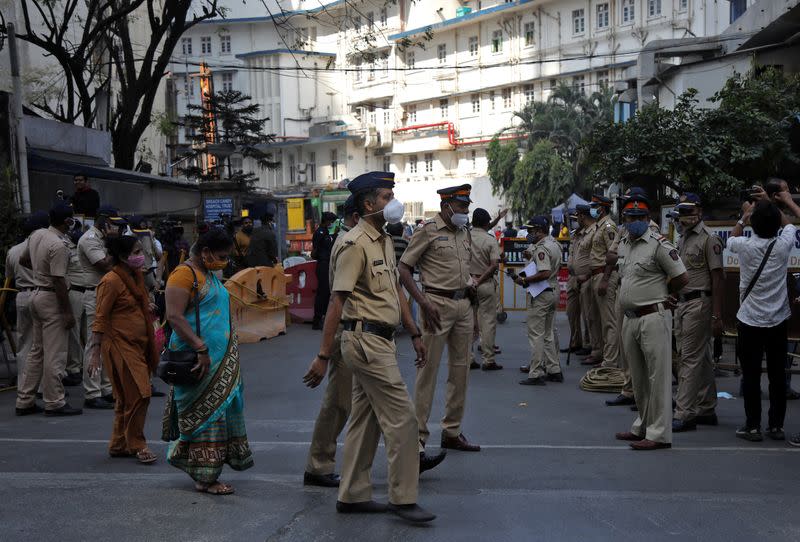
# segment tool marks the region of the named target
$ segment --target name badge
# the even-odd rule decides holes
[[[372,265],[375,266],[383,265],[384,264],[384,260],[374,260]]]
[[[446,236],[440,236],[436,238],[436,241],[445,241],[449,240],[448,236],[444,235]]]

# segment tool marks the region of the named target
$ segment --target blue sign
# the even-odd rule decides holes
[[[233,198],[208,198],[204,200],[204,216],[206,221],[211,222],[220,220],[221,215],[225,214],[229,217],[231,217],[233,213]]]

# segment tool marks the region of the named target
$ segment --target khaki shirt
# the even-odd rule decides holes
[[[71,286],[85,286],[88,276],[84,268],[80,262],[78,246],[70,240],[68,240],[67,244],[69,251],[69,260],[67,272],[67,277],[68,281]]]
[[[28,239],[10,248],[7,253],[5,271],[7,278],[13,278],[16,289],[28,288],[29,289],[34,287],[34,274],[32,270],[25,267],[19,263],[21,256],[28,246]]]
[[[472,259],[470,263],[470,274],[475,275],[482,275],[492,265],[501,259],[500,247],[495,237],[486,230],[479,228],[474,228],[471,233],[472,247]]]
[[[537,268],[537,272],[545,271],[549,271],[548,281],[550,285],[554,290],[558,289],[558,273],[560,269],[562,257],[562,253],[561,246],[553,237],[548,235],[529,249],[532,254],[532,259],[535,263]]]
[[[710,291],[712,286],[711,271],[723,268],[723,241],[701,221],[693,228],[684,232],[678,242],[678,248],[679,254],[687,269],[689,281],[682,293],[696,291]]]
[[[84,270],[83,282],[78,285],[90,288],[98,285],[104,273],[98,272],[94,265],[106,258],[107,254],[105,246],[105,235],[93,225],[80,239],[78,243],[78,251],[80,262]]]
[[[412,268],[416,265],[419,269],[421,284],[428,288],[444,290],[458,290],[467,288],[470,278],[470,268],[472,253],[470,234],[466,229],[453,229],[446,224],[439,213],[435,218],[425,221],[416,229],[400,261]]]
[[[342,246],[336,259],[336,271],[332,287],[332,292],[344,292],[351,293],[343,309],[343,320],[363,320],[394,326],[400,325],[400,308],[397,287],[397,272],[393,242],[390,236],[384,231],[378,231],[366,220],[361,220],[355,227],[343,236]]]
[[[351,229],[347,229],[342,223],[342,228],[336,237],[331,250],[331,255],[329,269],[329,284],[333,284],[336,265],[336,258],[341,251],[344,244],[344,238],[346,234]]]
[[[600,268],[606,265],[606,256],[615,239],[617,232],[617,227],[613,220],[608,216],[603,216],[596,224],[596,231],[593,237],[590,252],[590,265],[592,269]]]
[[[662,302],[669,296],[667,281],[683,274],[686,270],[677,250],[665,237],[648,230],[638,239],[632,240],[627,236],[621,240],[619,249],[620,255],[619,264],[620,274],[622,279],[618,295],[621,310],[634,309]]]
[[[591,273],[591,250],[593,242],[593,238],[596,231],[596,224],[593,224],[580,230],[580,236],[577,241],[577,245],[575,249],[575,255],[574,270],[577,275],[583,275]]]
[[[55,278],[66,278],[70,257],[70,252],[68,247],[69,239],[57,229],[51,226],[46,229],[39,229],[32,233],[29,239],[27,248],[23,252],[23,256],[29,256],[32,263],[34,274],[34,287],[53,288]]]

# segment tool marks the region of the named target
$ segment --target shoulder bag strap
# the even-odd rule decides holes
[[[193,278],[192,289],[193,296],[194,300],[195,309],[196,323],[195,327],[197,336],[202,338],[200,331],[199,292],[199,285],[196,273],[192,266],[185,263],[185,265],[189,268],[192,273]]]
[[[749,295],[751,291],[755,285],[763,270],[776,243],[777,239],[774,239],[770,244],[767,249],[758,269],[747,287],[741,299],[740,304],[744,302]]]

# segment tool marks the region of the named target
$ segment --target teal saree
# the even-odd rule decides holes
[[[253,458],[247,439],[243,408],[243,386],[240,373],[238,341],[231,323],[229,294],[222,284],[213,274],[209,274],[199,292],[200,329],[204,342],[208,346],[211,363],[208,373],[195,387],[175,386],[171,388],[164,415],[162,434],[163,440],[171,442],[167,454],[168,463],[186,472],[197,482],[208,484],[216,482],[225,464],[238,471],[253,467]],[[177,333],[172,333],[169,348],[175,350],[190,349]],[[195,327],[194,301],[190,301],[185,315],[191,327]]]

